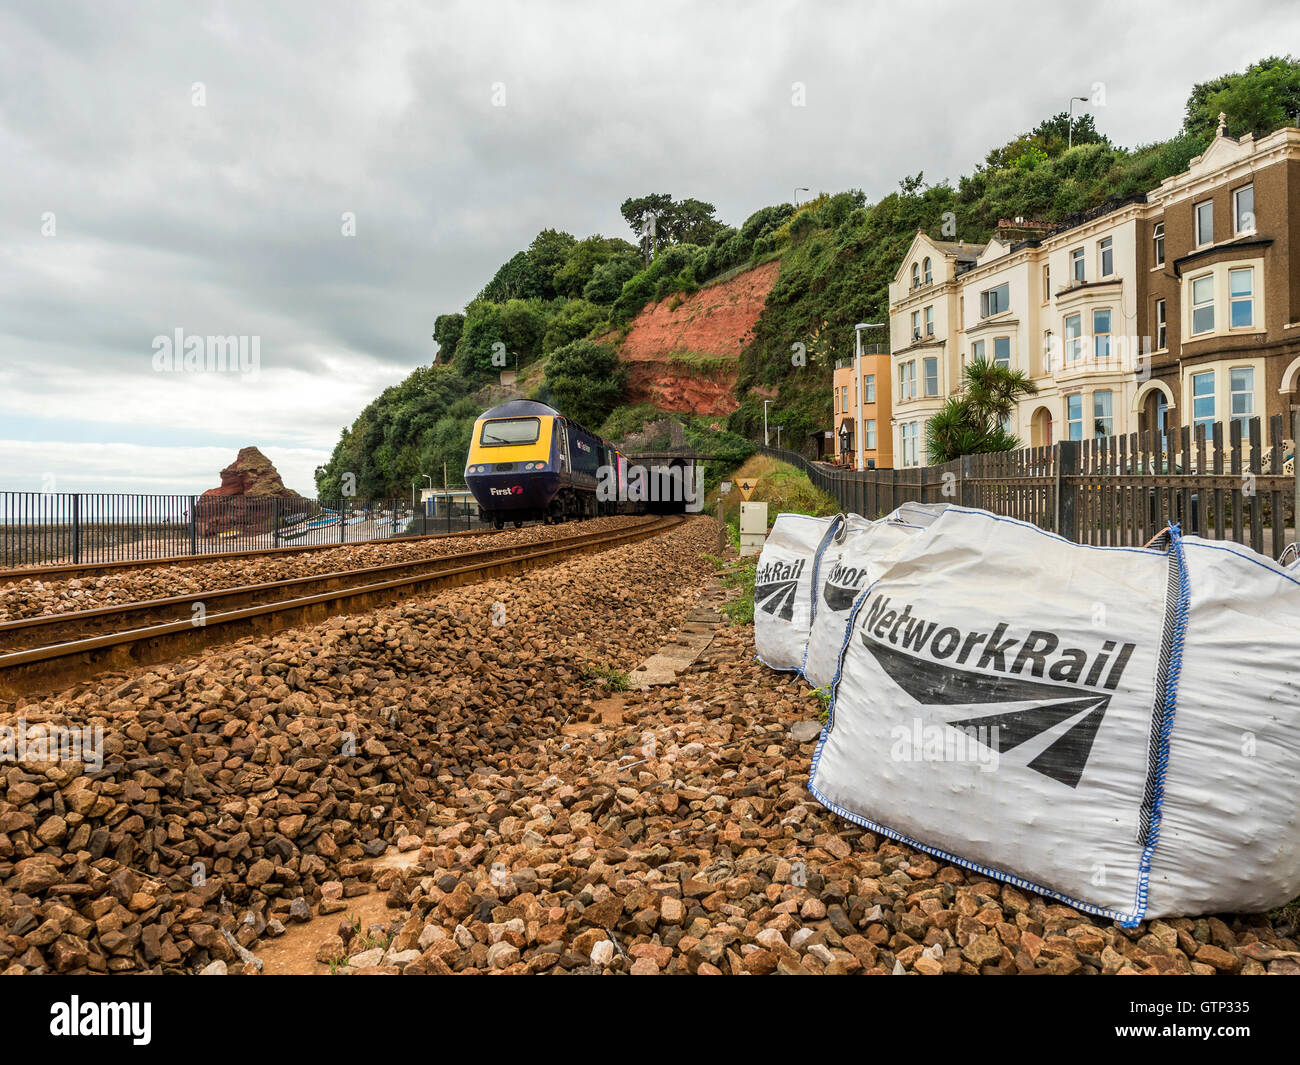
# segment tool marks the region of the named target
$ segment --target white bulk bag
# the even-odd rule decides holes
[[[935,504],[925,504],[917,502],[904,502],[882,520],[895,523],[903,523],[927,529],[950,505],[945,503]]]
[[[887,519],[871,523],[854,515],[839,529],[823,554],[815,578],[814,612],[802,672],[809,683],[818,688],[827,686],[834,680],[850,611],[860,591],[877,578],[914,536],[924,531],[923,526],[904,523],[891,514]]]
[[[1273,562],[1240,547],[1167,534],[1152,548],[1101,548],[1074,544],[1026,523],[952,506],[909,546],[854,603],[827,726],[814,759],[809,788],[829,808],[866,827],[952,861],[1131,926],[1160,915],[1274,908],[1300,894],[1300,835],[1294,791],[1300,767],[1300,581]]]
[[[798,670],[802,664],[811,622],[812,589],[817,560],[822,549],[844,521],[843,514],[827,519],[783,512],[775,520],[758,560],[755,579],[754,604],[755,645],[759,659],[771,668],[779,670]]]

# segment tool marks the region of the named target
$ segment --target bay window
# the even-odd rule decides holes
[[[996,337],[993,342],[994,350],[994,364],[1006,367],[1010,365],[1010,337]]]
[[[1245,421],[1255,416],[1254,391],[1255,370],[1249,366],[1230,369],[1230,413],[1233,420]]]
[[[1114,435],[1113,402],[1113,393],[1108,390],[1098,390],[1093,393],[1094,419],[1094,432],[1097,437],[1108,437]]]
[[[1072,441],[1079,441],[1083,439],[1083,398],[1081,393],[1075,393],[1066,397],[1067,415],[1067,438]]]
[[[1193,419],[1194,427],[1204,425],[1208,434],[1215,420],[1215,375],[1213,371],[1206,371],[1191,375],[1193,406]]]
[[[1111,352],[1111,309],[1095,309],[1092,313],[1092,326],[1094,341],[1094,357],[1097,361],[1108,360]]]
[[[1253,269],[1248,267],[1229,270],[1230,310],[1230,328],[1244,328],[1253,326]]]
[[[1065,351],[1064,356],[1067,365],[1080,360],[1082,353],[1081,315],[1077,313],[1067,316],[1064,320]]]
[[[1214,331],[1214,276],[1208,274],[1191,281],[1192,307],[1191,333],[1195,335]]]

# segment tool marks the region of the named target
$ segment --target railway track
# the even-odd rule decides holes
[[[339,611],[367,610],[416,594],[523,572],[576,554],[593,552],[649,538],[680,524],[683,518],[669,515],[603,533],[578,533],[539,544],[513,545],[287,579],[0,623],[0,697],[13,697],[69,686],[96,674],[169,660],[215,644],[319,621]]]

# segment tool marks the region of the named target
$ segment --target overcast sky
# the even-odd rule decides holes
[[[873,200],[919,170],[931,181],[967,173],[988,151],[1102,85],[1097,127],[1127,146],[1172,135],[1191,85],[1300,42],[1300,6],[1290,2],[1122,3],[1057,4],[716,2],[338,3],[133,3],[0,0],[0,490],[198,492],[218,484],[218,472],[244,444],[261,446],[293,489],[314,495],[312,472],[367,401],[433,356],[433,317],[462,308],[499,265],[545,227],[629,236],[617,208],[624,197],[659,191],[711,201],[729,224],[806,186],[817,192],[859,187]],[[183,334],[258,337],[259,373],[156,372],[154,338]]]

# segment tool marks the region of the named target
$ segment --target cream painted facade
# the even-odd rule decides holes
[[[919,231],[889,288],[892,417],[890,429],[894,465],[898,467],[924,465],[925,422],[960,385],[961,359],[958,342],[961,318],[961,272],[975,262],[984,245],[934,240]]]
[[[918,233],[890,288],[891,347],[895,369],[894,451],[898,466],[924,465],[925,422],[961,385],[963,366],[979,357],[1026,373],[1039,391],[1021,402],[1006,427],[1028,446],[1136,431],[1136,402],[1143,341],[1138,335],[1137,244],[1142,205],[1136,203],[1040,240],[1006,243],[995,238],[986,245],[963,245],[968,255],[942,254],[953,246]],[[945,272],[930,289],[913,287],[912,265],[929,257],[933,265],[943,257]],[[916,311],[934,305],[935,335],[926,333],[923,313],[921,338],[915,336]],[[911,437],[921,440],[920,448],[909,447]]]

